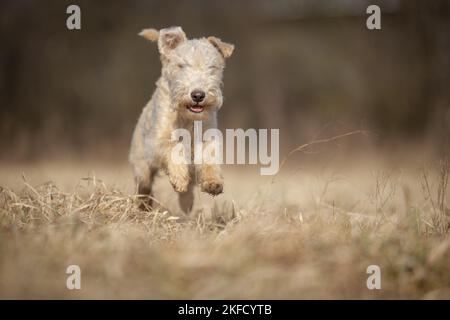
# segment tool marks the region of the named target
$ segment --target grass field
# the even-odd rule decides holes
[[[236,298],[241,299],[357,298],[370,299],[423,298],[427,299],[450,298],[450,251],[448,193],[447,187],[449,164],[445,161],[431,161],[424,165],[390,165],[373,159],[369,161],[348,161],[346,165],[334,166],[306,165],[286,168],[276,177],[260,177],[257,169],[225,168],[225,193],[215,199],[197,193],[195,212],[187,218],[178,212],[175,195],[165,178],[159,178],[155,197],[165,206],[146,213],[139,210],[132,182],[131,170],[126,164],[78,163],[67,161],[24,164],[4,163],[0,165],[0,298],[76,298],[201,299]],[[79,265],[82,271],[81,290],[67,290],[66,285],[66,267],[72,264]],[[381,290],[369,290],[366,285],[368,265],[378,265],[381,269]]]

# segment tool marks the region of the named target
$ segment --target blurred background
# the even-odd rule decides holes
[[[236,45],[235,54],[228,60],[224,82],[225,103],[220,112],[220,128],[280,128],[282,152],[313,139],[358,129],[369,130],[377,137],[369,142],[374,147],[405,145],[426,145],[438,154],[447,152],[450,142],[450,1],[391,0],[381,1],[348,0],[216,1],[199,0],[185,1],[55,1],[17,0],[0,2],[0,161],[31,161],[53,157],[85,158],[102,157],[125,162],[134,125],[143,107],[150,98],[160,73],[160,63],[156,45],[136,36],[140,30],[147,27],[161,28],[179,24],[190,38],[213,35]],[[82,30],[73,31],[66,29],[66,7],[74,3],[81,7]],[[369,31],[366,27],[366,8],[371,4],[380,5],[382,30]]]

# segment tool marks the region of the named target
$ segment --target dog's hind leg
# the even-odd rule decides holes
[[[192,209],[194,201],[194,189],[195,183],[191,182],[190,182],[188,186],[187,191],[178,194],[179,198],[179,204],[181,209],[185,214],[189,214]]]
[[[157,170],[153,168],[149,167],[147,163],[143,163],[138,165],[135,164],[134,170],[137,187],[138,191],[138,195],[149,196],[141,199],[140,209],[144,210],[150,208],[153,206],[152,192],[152,188],[154,177],[157,172]]]

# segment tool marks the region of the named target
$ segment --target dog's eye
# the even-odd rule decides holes
[[[211,73],[215,73],[219,71],[219,67],[212,65],[214,66],[209,66],[208,68]]]
[[[186,64],[182,63],[178,63],[177,66],[179,69],[182,69],[186,67]]]

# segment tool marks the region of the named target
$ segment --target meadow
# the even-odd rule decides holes
[[[276,176],[260,176],[257,168],[226,166],[225,171],[225,193],[215,198],[196,192],[195,210],[188,216],[179,213],[174,192],[165,177],[158,178],[155,196],[161,206],[144,211],[139,209],[139,200],[134,191],[131,169],[126,163],[47,161],[28,163],[3,163],[0,168],[0,298],[35,298],[204,299],[433,299],[450,298],[450,253],[448,191],[449,161],[444,159],[424,161],[388,161],[378,153],[367,156],[315,162],[287,166]],[[81,267],[81,290],[67,290],[66,285],[66,268],[73,263]],[[366,286],[368,265],[379,265],[381,272],[381,290],[369,290]]]
[[[449,175],[450,117],[450,87],[449,0],[377,0],[381,10],[381,30],[367,29],[367,1],[232,1],[130,1],[109,0],[107,7],[98,1],[76,1],[81,10],[81,30],[70,30],[66,26],[68,1],[0,1],[0,33],[3,41],[0,56],[0,272],[0,298],[117,299],[218,299],[223,298],[248,299],[450,299]],[[141,210],[127,159],[132,133],[143,107],[150,99],[162,67],[157,47],[136,34],[144,28],[163,28],[180,24],[190,38],[216,36],[236,46],[225,70],[223,92],[225,99],[219,114],[219,130],[279,129],[280,171],[274,176],[262,176],[260,169],[268,166],[230,164],[224,165],[224,193],[214,198],[196,190],[196,204],[190,216],[179,212],[176,195],[165,176],[157,177],[155,196],[158,207]],[[69,290],[66,286],[70,264],[81,268],[81,290]],[[368,290],[368,266],[380,267],[381,289]]]

